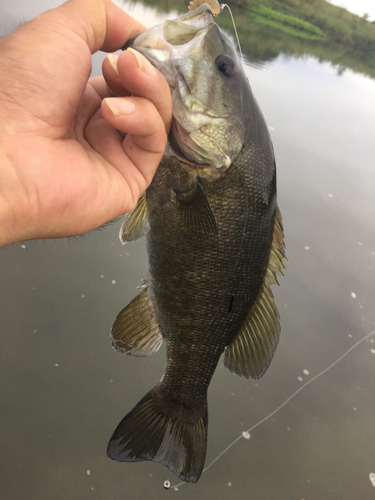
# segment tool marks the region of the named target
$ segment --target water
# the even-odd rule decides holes
[[[375,330],[374,290],[375,140],[375,81],[347,70],[340,76],[334,67],[308,57],[297,59],[280,55],[267,65],[247,66],[249,80],[270,127],[277,158],[279,203],[284,219],[289,263],[280,288],[272,287],[281,313],[282,335],[273,363],[260,381],[243,380],[231,374],[220,363],[209,389],[210,419],[206,465],[210,464],[232,443],[239,438],[203,475],[197,485],[182,485],[175,491],[178,479],[163,466],[149,462],[130,464],[112,462],[105,454],[108,439],[120,419],[161,377],[165,362],[165,349],[147,359],[126,357],[110,349],[109,328],[118,311],[134,297],[145,273],[145,249],[142,241],[122,247],[118,239],[119,222],[82,239],[20,243],[0,250],[1,301],[0,420],[0,498],[11,500],[29,498],[78,499],[173,498],[278,500],[327,499],[342,500],[375,498],[375,416],[373,386],[375,371],[375,334],[350,349]],[[8,28],[60,2],[6,2],[0,6],[0,18]],[[123,4],[131,14],[150,26],[166,17],[146,6]],[[94,73],[99,75],[102,53],[94,56]],[[166,480],[171,486],[167,492],[163,487]]]

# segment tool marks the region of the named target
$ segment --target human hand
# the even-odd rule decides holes
[[[109,0],[71,0],[58,8],[50,11],[27,23],[0,41],[0,246],[27,239],[71,236],[88,231],[132,209],[150,183],[164,152],[172,117],[172,105],[169,87],[163,76],[142,56],[129,49],[119,56],[111,55],[103,62],[103,77],[89,78],[91,67],[91,54],[98,50],[114,51],[122,47],[127,40],[145,28]]]

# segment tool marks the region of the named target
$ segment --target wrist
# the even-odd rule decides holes
[[[2,199],[0,194],[0,247],[6,246],[10,244],[15,242],[12,237],[10,229],[7,223],[8,219],[8,208],[6,202]]]
[[[27,238],[26,232],[22,227],[22,223],[24,219],[21,215],[17,215],[22,209],[22,201],[19,196],[12,196],[12,192],[16,189],[14,187],[15,183],[11,181],[14,176],[14,169],[12,164],[3,151],[0,150],[0,247],[2,247],[22,240]]]

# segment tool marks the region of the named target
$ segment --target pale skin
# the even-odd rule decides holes
[[[91,67],[91,54],[99,50],[113,52],[121,48],[129,38],[146,28],[108,0],[70,0],[63,5],[46,13],[27,23],[0,41],[0,246],[34,238],[55,238],[77,235],[91,230],[112,219],[133,209],[138,199],[149,185],[164,152],[172,118],[172,106],[170,90],[164,76],[142,56],[129,49],[118,56],[111,54],[103,62],[103,77],[89,78]]]

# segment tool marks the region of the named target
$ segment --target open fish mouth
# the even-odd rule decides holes
[[[223,107],[217,109],[216,103],[220,101],[220,97],[215,101],[215,79],[220,80],[220,75],[212,64],[207,62],[207,51],[216,50],[218,54],[225,49],[225,41],[222,36],[222,47],[211,47],[209,38],[216,34],[217,27],[213,20],[213,15],[210,7],[206,4],[175,20],[168,20],[138,35],[127,43],[126,48],[130,46],[145,56],[166,78],[172,92],[173,110],[172,137],[185,159],[197,165],[198,169],[210,167],[222,171],[229,167],[242,148],[242,126],[236,117],[229,117],[227,109]],[[233,139],[236,133],[240,138],[235,144]],[[210,52],[210,61],[215,59]],[[227,137],[232,136],[230,145]]]
[[[179,17],[177,20],[167,20],[160,24],[139,34],[127,41],[123,48],[125,51],[129,46],[138,51],[142,54],[156,67],[161,71],[167,80],[170,87],[174,89],[177,75],[180,69],[179,61],[183,60],[186,64],[191,54],[197,51],[199,52],[203,44],[205,36],[211,27],[215,26],[212,11],[207,3],[197,9]]]
[[[192,96],[185,79],[180,73],[177,77],[175,87],[173,93],[173,113],[174,119],[172,125],[172,135],[185,157],[199,166],[201,164],[205,165],[209,164],[218,169],[225,167],[229,167],[232,161],[230,157],[222,149],[215,136],[211,134],[212,130],[220,130],[225,124],[226,116],[218,116],[202,102]]]

